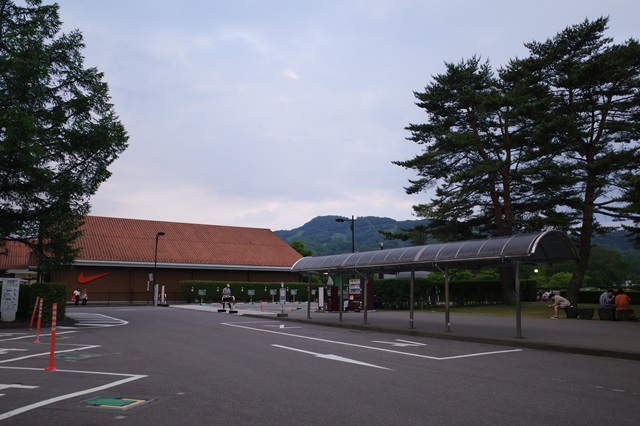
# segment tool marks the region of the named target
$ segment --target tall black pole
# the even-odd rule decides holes
[[[165,233],[161,231],[156,233],[155,244],[154,265],[153,279],[154,291],[154,306],[158,306],[157,295],[157,282],[156,278],[157,266],[157,255],[158,243],[159,237],[165,235]]]
[[[355,248],[354,225],[355,219],[353,215],[352,214],[351,223],[351,227],[350,225],[352,237],[352,253],[355,253]]]

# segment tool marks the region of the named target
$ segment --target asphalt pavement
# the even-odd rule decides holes
[[[239,303],[234,306],[239,316],[266,317],[286,321],[291,321],[354,329],[394,333],[408,335],[483,343],[624,359],[640,361],[640,322],[598,320],[597,312],[592,319],[567,319],[562,316],[558,319],[544,318],[521,318],[520,334],[519,338],[515,312],[513,316],[494,316],[450,313],[448,325],[443,312],[414,311],[412,319],[410,311],[372,311],[364,312],[342,312],[342,320],[339,313],[319,311],[317,304],[313,303],[309,306],[305,303],[288,303],[283,306],[277,303],[262,303]],[[218,312],[220,304],[191,304],[187,305],[171,305],[175,308],[192,309]]]

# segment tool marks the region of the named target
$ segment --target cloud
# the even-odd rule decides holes
[[[300,78],[298,74],[293,70],[289,69],[282,72],[282,76],[287,79],[291,79],[296,80]]]

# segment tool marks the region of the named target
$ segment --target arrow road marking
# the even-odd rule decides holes
[[[319,358],[327,359],[336,361],[349,363],[364,366],[370,367],[387,370],[391,369],[367,363],[339,356],[331,354],[321,354],[303,350],[284,346],[272,344],[272,346],[280,348],[294,351],[309,354]]]
[[[420,354],[399,351],[391,349],[369,346],[346,342],[324,339],[308,336],[297,335],[283,332],[252,327],[247,326],[242,323],[220,323],[223,325],[261,332],[275,334],[289,337],[309,340],[341,345],[361,348],[371,350],[397,354],[407,356],[438,361],[450,360],[469,357],[483,356],[510,353],[520,352],[524,349],[517,349],[496,351],[479,353],[474,353],[462,355],[445,357],[437,357]]]
[[[285,326],[285,324],[281,324],[279,325],[265,325],[265,327],[270,327],[282,329],[288,329],[301,328],[303,327],[295,326]]]
[[[422,343],[414,342],[400,339],[396,339],[396,342],[380,341],[373,341],[373,343],[380,343],[389,344],[395,347],[413,347],[426,346],[426,344]]]

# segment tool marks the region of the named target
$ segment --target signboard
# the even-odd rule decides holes
[[[297,296],[297,289],[291,289],[290,291],[291,295],[295,296],[296,294]]]
[[[20,279],[14,278],[4,278],[3,281],[0,309],[3,321],[15,321],[15,318],[18,307],[19,289]]]
[[[277,289],[269,289],[269,291],[270,295],[274,296],[278,294]]]
[[[349,294],[352,294],[357,295],[361,294],[360,279],[350,279],[349,282]]]
[[[282,304],[286,303],[286,290],[285,288],[281,288],[280,291],[280,303]]]
[[[248,295],[251,296],[255,295],[255,289],[248,289],[247,292]]]
[[[206,289],[198,289],[198,296],[206,296]]]

